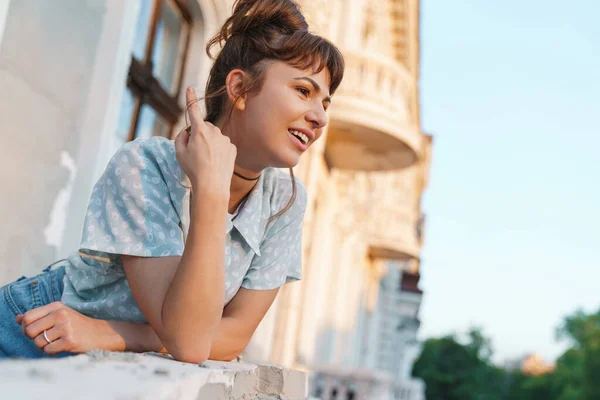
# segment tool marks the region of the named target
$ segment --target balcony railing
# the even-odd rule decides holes
[[[417,232],[418,220],[408,208],[400,205],[393,207],[378,207],[377,212],[372,215],[370,221],[369,237],[370,255],[376,258],[383,258],[393,260],[403,260],[418,259],[421,245]]]
[[[309,399],[314,398],[321,400],[372,400],[376,399],[387,400],[424,400],[425,388],[424,382],[419,379],[398,379],[385,371],[372,369],[356,368],[349,368],[345,366],[330,366],[326,367],[316,367],[313,371],[309,388]]]
[[[417,161],[423,136],[409,111],[411,104],[415,102],[414,95],[414,79],[404,67],[395,61],[378,55],[361,54],[345,51],[346,70],[343,82],[335,95],[329,114],[330,120],[326,150],[326,159],[330,165],[337,168],[369,171],[398,169],[408,167]]]
[[[360,232],[364,235],[371,257],[395,261],[403,264],[418,260],[422,243],[420,232],[422,215],[415,203],[419,197],[418,187],[415,183],[419,172],[418,165],[400,172],[369,173],[335,170],[332,174],[340,201],[334,218],[338,233],[344,237],[360,228]]]

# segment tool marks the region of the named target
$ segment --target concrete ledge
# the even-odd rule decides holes
[[[269,365],[259,365],[241,362],[228,362],[208,361],[199,365],[177,362],[166,356],[156,354],[116,353],[101,351],[95,351],[86,354],[58,359],[32,360],[12,360],[0,362],[0,386],[3,398],[58,400],[73,399],[116,399],[121,400],[136,399],[245,400],[264,400],[306,400],[306,375],[302,372]]]

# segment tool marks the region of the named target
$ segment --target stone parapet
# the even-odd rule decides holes
[[[270,399],[295,400],[306,399],[306,376],[304,372],[268,365],[259,365],[242,362],[228,362],[208,361],[198,365],[174,361],[170,357],[157,354],[116,353],[101,351],[95,351],[86,354],[58,359],[30,360],[12,360],[0,362],[0,387],[3,398],[58,400],[75,399],[121,400],[132,399],[249,400]]]

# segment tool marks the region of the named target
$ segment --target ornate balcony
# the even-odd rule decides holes
[[[369,217],[368,233],[369,252],[372,257],[401,261],[418,260],[422,243],[422,234],[423,218],[418,206],[419,196],[417,178],[420,173],[421,165],[416,165],[402,172],[376,173],[371,179],[371,191],[378,195],[372,195],[376,208],[371,211]]]
[[[340,237],[345,238],[357,232],[364,236],[370,257],[401,261],[409,261],[418,260],[422,243],[421,239],[422,217],[418,206],[419,198],[417,179],[422,165],[418,164],[405,170],[389,172],[363,172],[336,170],[332,171],[332,178],[335,183],[338,202],[333,220]]]
[[[373,214],[370,222],[369,237],[369,252],[371,257],[402,261],[406,261],[419,258],[421,244],[418,237],[417,232],[418,218],[416,218],[410,210],[399,205],[399,206],[384,208],[378,206],[378,212]]]
[[[326,160],[331,167],[352,170],[375,171],[398,169],[408,167],[417,161],[423,137],[414,120],[412,109],[416,107],[414,79],[404,67],[395,61],[376,55],[366,55],[345,51],[344,55],[346,64],[346,70],[344,80],[335,95],[329,114],[329,124],[325,154]]]

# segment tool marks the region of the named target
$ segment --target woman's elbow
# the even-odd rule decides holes
[[[212,355],[212,353],[209,357],[211,360],[218,361],[230,362],[234,360],[238,357],[240,353],[239,352],[234,353],[225,354],[221,355],[221,354]]]
[[[185,354],[179,355],[173,355],[175,360],[181,362],[196,364],[199,364],[204,362],[208,360],[208,357],[205,355],[200,354],[200,355],[184,353]]]
[[[243,351],[245,349],[245,345],[243,346],[236,346],[228,342],[228,346],[220,346],[216,343],[211,349],[211,353],[209,355],[209,360],[222,361],[227,361],[227,362],[235,360]]]
[[[170,352],[174,359],[181,362],[191,363],[198,364],[207,361],[209,357],[210,351],[210,345],[204,345],[202,346],[187,346],[180,349],[175,349]]]

